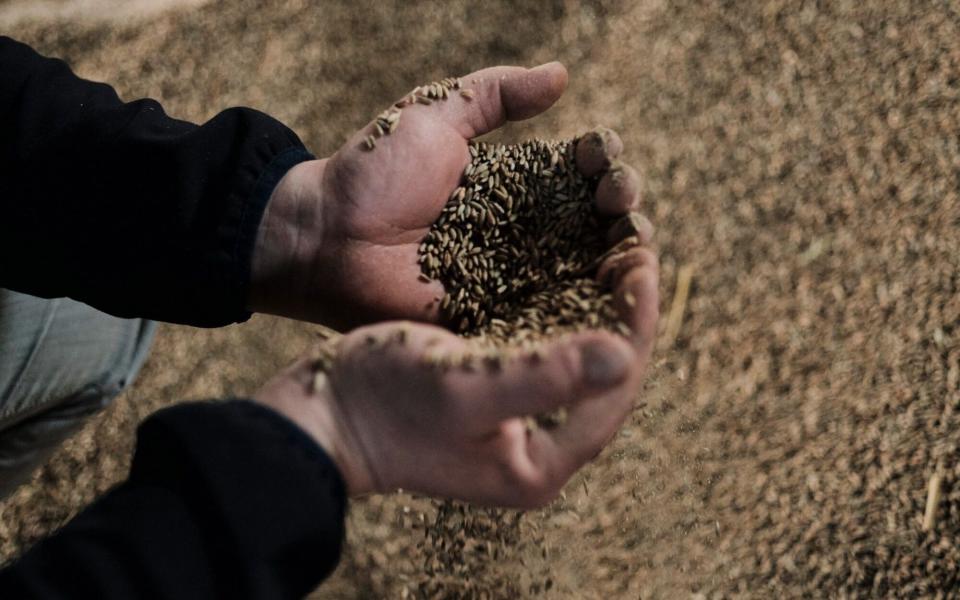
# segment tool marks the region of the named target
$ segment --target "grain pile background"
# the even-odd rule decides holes
[[[523,538],[507,558],[486,560],[476,577],[494,595],[508,581],[522,581],[518,594],[531,595],[529,584],[551,578],[549,597],[645,598],[724,594],[754,597],[928,595],[955,587],[960,567],[960,422],[960,337],[958,169],[960,165],[960,17],[953,3],[928,1],[606,1],[402,3],[239,0],[150,15],[149,20],[100,23],[88,11],[85,22],[37,19],[10,25],[21,1],[0,2],[0,29],[68,59],[83,75],[115,82],[125,97],[154,96],[175,116],[197,120],[235,103],[262,108],[290,124],[317,154],[330,153],[351,132],[417,83],[491,64],[563,60],[573,73],[571,91],[547,117],[506,131],[509,139],[570,137],[598,122],[620,130],[628,159],[645,173],[646,209],[658,227],[666,316],[682,266],[693,265],[693,282],[675,341],[667,330],[648,389],[616,442],[548,509],[522,517]],[[7,558],[60,523],[125,473],[134,424],[159,406],[189,398],[246,393],[310,343],[310,327],[259,316],[247,324],[212,332],[165,326],[140,381],[114,407],[66,446],[31,484],[0,506],[0,553]],[[395,597],[424,578],[420,512],[429,523],[436,507],[424,500],[394,495],[356,502],[350,516],[350,547],[335,578],[317,593],[318,598]],[[933,531],[922,531],[928,483],[938,471],[943,483]]]

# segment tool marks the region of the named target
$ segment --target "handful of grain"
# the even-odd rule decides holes
[[[597,269],[604,259],[638,243],[639,216],[632,214],[617,220],[597,214],[595,195],[601,173],[586,178],[576,166],[578,144],[601,146],[602,133],[594,130],[582,137],[559,141],[530,140],[513,146],[471,141],[469,148],[471,160],[465,170],[462,184],[455,189],[418,249],[422,281],[438,280],[446,292],[438,301],[442,318],[458,333],[470,339],[477,356],[423,356],[426,364],[443,368],[468,365],[479,356],[496,366],[506,352],[536,353],[536,347],[543,340],[579,330],[605,328],[628,337],[630,330],[618,317],[609,286],[595,278]],[[319,351],[318,369],[324,370],[336,356],[332,340]]]
[[[441,315],[456,332],[474,340],[475,349],[498,362],[502,348],[533,350],[540,340],[576,330],[606,328],[627,336],[630,330],[617,316],[610,291],[593,277],[597,268],[605,258],[636,243],[640,226],[636,215],[628,215],[615,223],[597,213],[594,200],[602,167],[611,165],[606,153],[609,130],[599,128],[580,137],[561,141],[530,140],[513,146],[472,141],[469,146],[470,161],[465,170],[462,184],[455,189],[418,249],[422,280],[442,282],[446,294],[439,301]],[[373,152],[378,138],[392,134],[399,127],[404,107],[443,101],[457,93],[468,102],[475,96],[460,78],[448,78],[418,87],[378,116],[362,147]],[[428,364],[445,367],[473,357],[425,357]],[[333,343],[322,349],[318,367],[323,371],[333,357]],[[623,174],[618,165],[609,168],[615,186]],[[577,169],[577,156],[583,160],[585,169]],[[580,170],[595,174],[587,178]]]
[[[581,174],[576,165],[578,143],[594,144],[600,133],[591,132],[580,138],[560,141],[533,140],[513,145],[470,142],[470,159],[461,184],[454,191],[418,249],[423,281],[437,280],[444,285],[445,295],[437,299],[442,317],[458,333],[470,339],[477,356],[423,356],[426,364],[443,368],[467,365],[479,356],[496,366],[506,352],[536,353],[538,344],[545,339],[584,329],[608,329],[627,337],[631,330],[618,318],[609,286],[594,277],[604,259],[637,244],[640,223],[633,213],[617,220],[597,214],[594,198],[601,172],[589,178]],[[325,370],[336,355],[332,340],[319,351],[318,369]]]
[[[598,177],[584,177],[575,166],[577,140],[545,141],[537,139],[514,145],[470,143],[471,161],[465,171],[463,184],[455,190],[419,248],[419,261],[426,278],[439,280],[447,291],[440,303],[441,314],[460,333],[477,340],[481,346],[530,346],[543,338],[579,329],[606,327],[627,335],[630,331],[619,321],[613,307],[611,294],[594,279],[594,270],[611,251],[607,247],[611,220],[596,214],[594,198]],[[618,227],[629,236],[629,223]]]

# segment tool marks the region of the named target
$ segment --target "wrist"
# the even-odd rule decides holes
[[[306,433],[326,454],[336,466],[345,484],[348,496],[356,496],[378,491],[366,458],[353,437],[353,432],[338,410],[333,391],[324,375],[314,377],[308,364],[302,363],[294,372],[272,380],[255,396],[255,400],[284,416]]]
[[[356,496],[379,491],[367,456],[358,442],[351,424],[339,409],[333,390],[326,375],[320,374],[314,377],[309,390],[315,401],[312,405],[309,432],[337,465],[346,484],[349,496]]]
[[[315,263],[323,255],[320,251],[326,237],[323,231],[324,217],[323,180],[327,159],[302,162],[291,167],[275,187],[266,206],[258,229],[252,257],[247,307],[252,311],[308,319],[313,312],[309,310],[306,293],[311,283],[311,273],[318,272]]]

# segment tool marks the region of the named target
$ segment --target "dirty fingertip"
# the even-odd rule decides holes
[[[584,176],[591,177],[610,167],[611,163],[623,151],[623,144],[618,134],[609,128],[599,126],[585,134],[578,140],[575,157],[577,168]]]
[[[600,181],[596,193],[596,202],[598,211],[602,214],[613,216],[625,214],[638,207],[640,199],[640,180],[638,172],[628,165],[616,160],[611,163],[607,172]]]

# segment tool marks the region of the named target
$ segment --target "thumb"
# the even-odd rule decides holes
[[[563,407],[571,406],[620,387],[629,380],[637,361],[633,348],[622,338],[609,332],[599,331],[584,331],[547,342],[533,355],[519,351],[506,359],[495,370],[481,369],[469,372],[451,373],[447,379],[447,385],[461,401],[469,422],[477,424],[482,428],[497,426],[503,421],[517,417],[541,414]]]
[[[441,105],[446,119],[467,139],[483,135],[500,127],[506,122],[528,119],[547,110],[560,98],[567,86],[568,76],[566,68],[560,62],[552,62],[529,69],[522,67],[502,66],[483,69],[461,77],[461,92]]]

